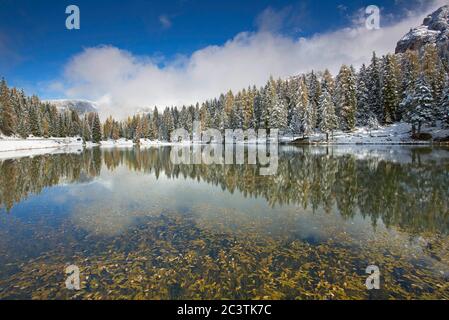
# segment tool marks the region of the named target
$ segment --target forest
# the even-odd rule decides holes
[[[316,132],[325,133],[328,139],[335,130],[351,131],[361,126],[373,128],[403,121],[412,124],[412,137],[419,139],[423,127],[442,127],[449,127],[449,91],[448,62],[441,58],[436,46],[429,45],[419,51],[408,51],[403,54],[388,54],[379,58],[374,52],[369,65],[362,65],[358,71],[352,66],[343,65],[335,78],[327,69],[323,72],[311,72],[286,79],[269,79],[265,86],[258,88],[253,86],[235,93],[228,91],[217,98],[186,106],[169,106],[162,109],[155,106],[152,112],[136,114],[125,119],[114,119],[111,115],[101,122],[98,113],[79,114],[73,110],[60,111],[48,102],[41,102],[37,96],[27,97],[22,89],[9,88],[4,78],[0,84],[0,131],[4,136],[34,137],[57,137],[80,136],[86,141],[98,142],[105,140],[129,139],[137,142],[141,139],[169,141],[173,129],[184,128],[192,133],[193,121],[200,121],[202,128],[231,129],[279,129],[281,134],[306,137]]]

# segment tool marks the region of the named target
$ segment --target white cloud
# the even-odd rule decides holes
[[[70,98],[83,98],[99,101],[102,113],[120,116],[131,114],[137,108],[159,106],[189,104],[215,97],[229,89],[236,90],[252,85],[263,85],[271,74],[275,77],[286,77],[311,70],[322,70],[327,67],[335,74],[343,63],[357,66],[369,61],[374,50],[380,54],[394,51],[397,41],[412,27],[420,24],[425,14],[443,1],[433,1],[433,7],[423,12],[411,12],[404,18],[379,30],[368,30],[358,25],[351,27],[306,38],[297,39],[262,29],[256,32],[242,32],[220,46],[209,46],[195,52],[190,56],[177,58],[167,62],[162,66],[150,58],[136,56],[131,53],[112,46],[103,46],[86,49],[71,59],[65,69],[64,77],[60,82],[64,84],[66,96]]]

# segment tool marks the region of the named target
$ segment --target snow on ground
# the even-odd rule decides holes
[[[24,158],[25,157],[32,157],[42,155],[68,154],[69,153],[80,153],[84,150],[82,146],[64,146],[62,147],[53,148],[35,149],[22,150],[10,151],[4,151],[0,152],[0,160]]]
[[[334,133],[333,139],[326,143],[326,135],[321,133],[314,134],[309,137],[309,142],[320,144],[332,144],[336,145],[341,144],[359,144],[372,145],[395,144],[430,144],[430,141],[418,141],[411,139],[411,127],[409,124],[401,122],[385,127],[380,127],[375,130],[364,127],[358,128],[354,131],[349,133],[348,132],[336,131]],[[449,129],[433,128],[423,127],[422,132],[431,132],[433,139],[443,138],[449,136]],[[280,139],[283,142],[290,142],[299,137],[291,138],[285,137]]]
[[[411,139],[411,125],[404,123],[398,123],[374,130],[367,128],[359,128],[350,133],[339,131],[335,131],[333,141],[326,142],[325,134],[315,134],[309,137],[309,141],[314,144],[325,145],[390,145],[402,144],[427,145],[431,143],[430,141],[417,141]],[[15,154],[21,156],[63,151],[67,147],[82,149],[83,143],[81,138],[37,138],[31,137],[27,139],[22,139],[15,137],[10,137],[0,136],[0,159],[15,157]],[[99,146],[103,148],[128,147],[133,147],[135,143],[131,140],[124,139],[103,141],[99,144],[89,142],[84,146],[91,147]],[[178,145],[188,145],[202,143],[186,141],[178,143],[173,143],[155,140],[140,139],[140,147],[152,147]],[[422,132],[431,132],[434,139],[449,137],[449,129],[435,128],[430,128],[424,127]],[[285,143],[291,142],[302,137],[279,137],[279,141]],[[246,141],[245,144],[254,144],[259,141]],[[41,149],[45,151],[36,151]]]
[[[105,148],[124,147],[132,147],[134,144],[132,140],[123,139],[119,139],[117,140],[113,140],[101,141],[100,146],[100,147]],[[96,146],[98,144],[92,144],[92,146]]]
[[[26,139],[22,139],[14,137],[10,137],[0,136],[0,152],[13,151],[21,151],[37,149],[46,149],[51,148],[56,149],[70,146],[71,147],[82,147],[83,143],[81,138],[39,138],[31,137]]]

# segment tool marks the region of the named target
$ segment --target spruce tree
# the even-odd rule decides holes
[[[396,62],[394,56],[388,54],[385,59],[385,63],[383,67],[383,85],[382,89],[383,105],[383,122],[387,124],[392,124],[395,120],[397,109],[399,104],[398,87],[398,81],[396,75]]]
[[[33,136],[38,137],[42,136],[42,127],[40,111],[37,107],[36,105],[32,105],[30,109],[30,132]]]
[[[431,123],[432,119],[433,111],[433,98],[432,91],[424,76],[422,76],[416,83],[414,93],[409,102],[407,109],[406,121],[412,124],[412,131],[414,135],[416,133],[421,134],[422,125]]]
[[[92,134],[88,119],[88,115],[85,115],[82,122],[82,137],[85,142],[87,141],[91,141],[92,137]]]
[[[318,127],[320,120],[321,122],[320,116],[318,112],[319,98],[320,100],[321,90],[321,86],[320,82],[319,82],[316,74],[313,71],[306,76],[308,88],[309,97],[309,101],[311,105],[311,110],[312,114],[311,119],[312,123],[311,124],[313,128],[314,128]]]
[[[92,141],[95,143],[100,143],[102,139],[101,126],[100,120],[98,115],[99,114],[95,113],[93,121],[92,134]]]
[[[448,86],[446,81],[446,86],[441,99],[440,104],[440,115],[443,127],[449,128],[449,84]]]
[[[303,135],[304,137],[309,136],[313,133],[314,128],[313,121],[313,107],[312,105],[309,101],[305,106],[302,118],[302,125]]]
[[[271,108],[270,117],[270,129],[279,129],[280,131],[284,131],[287,127],[287,110],[284,102],[283,99],[278,96],[278,94],[275,94],[271,103],[272,104]]]
[[[382,84],[380,70],[380,62],[375,53],[373,55],[370,66],[368,68],[368,72],[369,76],[368,77],[369,81],[367,85],[369,92],[369,103],[373,112],[374,112],[379,121],[383,120],[382,101]]]
[[[330,94],[325,89],[320,96],[319,109],[321,115],[320,130],[326,134],[326,140],[329,141],[329,133],[333,133],[333,131],[337,128],[338,122],[335,112],[335,107]]]
[[[332,75],[328,69],[326,69],[323,74],[321,83],[321,87],[323,91],[325,90],[330,94],[333,99],[334,95],[335,87],[335,82]]]
[[[340,119],[340,127],[344,130],[350,131],[354,129],[356,124],[357,98],[355,77],[350,67],[343,65],[337,78],[337,87],[336,91],[337,99],[337,109]]]
[[[359,73],[357,79],[357,113],[356,117],[357,121],[357,125],[364,126],[368,125],[369,119],[375,116],[371,108],[369,95],[369,91],[367,86],[368,78],[368,74],[365,65],[362,66]]]
[[[16,126],[15,121],[15,116],[12,103],[10,91],[4,79],[2,79],[0,83],[0,90],[1,116],[0,131],[5,135],[9,136],[15,133]]]
[[[300,79],[296,79],[292,81],[290,88],[290,103],[291,105],[289,118],[290,116],[288,127],[289,125],[289,130],[293,135],[301,133],[302,121],[301,119],[302,115],[302,111],[305,109],[302,105],[301,92],[301,84]]]

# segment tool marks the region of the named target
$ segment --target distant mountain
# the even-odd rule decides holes
[[[411,29],[397,44],[396,53],[404,53],[408,50],[419,50],[427,44],[436,44],[444,56],[447,57],[449,52],[449,5],[445,5],[434,12],[425,18],[421,26]]]
[[[74,100],[66,99],[63,99],[59,100],[53,100],[45,101],[57,107],[58,110],[63,111],[68,110],[72,110],[76,111],[81,115],[82,115],[89,112],[98,112],[96,103],[91,101],[85,100],[80,100],[72,99]]]

